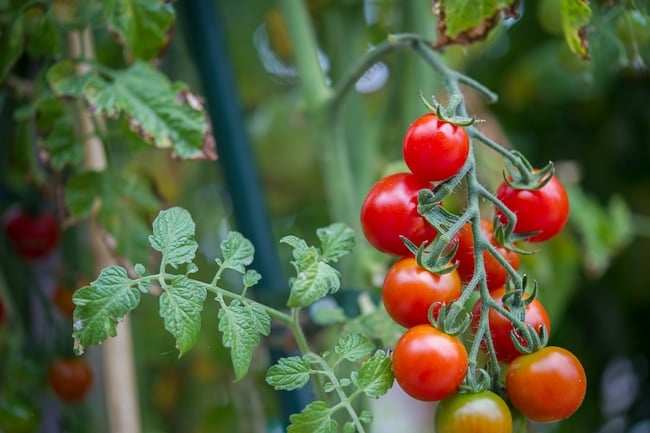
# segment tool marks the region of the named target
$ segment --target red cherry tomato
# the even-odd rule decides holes
[[[457,269],[462,281],[465,283],[469,282],[474,275],[475,264],[474,261],[474,241],[472,233],[472,228],[470,224],[466,224],[457,233],[454,239],[458,246],[454,259],[459,263]],[[488,290],[493,290],[504,286],[506,281],[507,271],[491,253],[484,249],[483,257],[487,281]],[[490,220],[484,219],[480,220],[482,234],[489,243],[495,246],[497,250],[515,270],[519,268],[520,260],[519,254],[497,244],[493,231],[493,224]]]
[[[489,390],[473,393],[456,394],[443,400],[437,405],[435,415],[435,433],[512,433],[512,416],[506,403],[496,394]]]
[[[580,407],[586,393],[586,375],[582,364],[572,353],[565,349],[551,346],[543,348],[536,352],[518,357],[510,365],[506,373],[506,391],[513,406],[525,416],[535,421],[542,422],[552,422],[561,420],[569,417]]]
[[[61,285],[57,285],[52,296],[52,301],[55,306],[60,313],[65,317],[69,319],[72,319],[75,306],[72,299],[74,291],[66,287]]]
[[[433,303],[448,303],[458,298],[461,293],[461,282],[456,270],[443,274],[435,274],[419,266],[414,257],[404,257],[393,264],[386,274],[382,289],[382,296],[384,305],[389,315],[399,324],[405,327],[410,327],[420,324],[429,323],[428,316],[428,310]],[[434,314],[439,310],[439,306],[434,309]]]
[[[488,315],[490,333],[498,360],[504,362],[509,362],[521,355],[512,341],[511,337],[511,333],[513,326],[511,322],[501,314],[494,309],[490,309]],[[539,330],[542,324],[547,330],[550,334],[550,321],[546,310],[541,302],[536,298],[530,304],[525,307],[525,323],[531,325],[535,330]],[[482,302],[480,300],[475,306],[473,312],[473,329],[475,330],[480,319]],[[503,305],[502,299],[505,293],[505,288],[501,288],[491,292],[491,295],[497,302]],[[519,336],[519,340],[525,347],[525,339]]]
[[[467,160],[469,152],[469,140],[465,129],[441,120],[433,113],[428,113],[416,119],[409,127],[404,137],[402,147],[404,160],[413,174],[424,182],[442,181],[458,173]]]
[[[418,246],[426,241],[430,241],[435,238],[437,232],[417,211],[418,197],[418,191],[431,187],[431,185],[420,181],[410,173],[397,173],[381,179],[368,192],[361,209],[361,225],[366,239],[377,249],[385,253],[400,256],[407,256],[411,254],[400,238],[401,234]]]
[[[2,325],[5,321],[6,313],[4,304],[1,298],[0,300],[0,325]]]
[[[535,190],[514,189],[504,182],[497,189],[496,196],[507,207],[517,215],[517,221],[513,233],[539,232],[527,239],[532,242],[540,242],[548,240],[558,234],[567,222],[569,215],[569,200],[565,188],[554,175],[542,188]],[[507,217],[497,209],[496,213],[499,219],[503,224],[507,224]]]
[[[93,381],[93,372],[89,364],[82,358],[60,358],[53,361],[48,370],[48,382],[53,392],[63,401],[69,403],[77,402],[83,399],[91,388]]]
[[[424,401],[437,401],[449,396],[457,391],[465,376],[468,364],[467,351],[459,339],[444,333],[429,324],[421,324],[408,329],[400,338],[395,346],[392,359],[394,376],[400,386],[407,394],[416,399]]]
[[[26,260],[43,258],[52,252],[58,243],[59,237],[59,227],[54,215],[46,211],[36,215],[32,215],[26,212],[20,206],[14,206],[8,210],[3,219],[5,233],[16,253],[20,257]]]

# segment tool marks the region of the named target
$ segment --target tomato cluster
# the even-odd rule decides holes
[[[529,419],[542,422],[557,421],[570,416],[581,404],[586,391],[586,375],[578,359],[564,348],[543,346],[551,328],[547,312],[539,300],[525,291],[525,279],[519,278],[519,288],[513,282],[520,264],[517,242],[544,242],[559,233],[568,219],[569,203],[565,189],[552,173],[540,180],[537,189],[518,188],[511,179],[500,184],[494,196],[504,207],[495,202],[494,220],[476,217],[453,233],[441,256],[448,257],[442,266],[433,266],[423,259],[428,245],[436,245],[438,232],[418,209],[419,195],[422,190],[436,191],[436,186],[454,176],[464,176],[469,167],[470,142],[466,129],[441,119],[438,115],[430,113],[417,118],[407,129],[402,146],[404,160],[410,171],[390,175],[379,180],[368,192],[361,209],[361,225],[366,239],[379,251],[397,257],[386,273],[382,288],[382,300],[388,315],[406,329],[395,345],[392,355],[393,370],[396,381],[407,394],[422,401],[440,401],[436,412],[435,427],[439,433],[480,432],[510,433],[512,429],[511,407]],[[477,359],[469,359],[467,344],[480,344],[482,350],[491,354],[506,371],[502,383],[496,384],[478,380]],[[461,304],[464,309],[471,312],[468,326],[448,334],[441,308],[448,314],[451,304]],[[475,289],[481,294],[473,307],[465,304]],[[508,228],[510,240],[503,240]],[[467,330],[467,339],[458,337]],[[420,248],[416,258],[413,246]],[[434,201],[433,207],[444,205]]]

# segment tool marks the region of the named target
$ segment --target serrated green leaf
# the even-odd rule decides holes
[[[232,231],[228,233],[228,237],[221,242],[220,246],[223,256],[223,260],[220,262],[222,267],[232,269],[243,274],[247,270],[244,268],[252,263],[254,256],[254,245],[239,232]]]
[[[287,429],[287,433],[337,433],[337,424],[335,420],[331,418],[331,413],[326,403],[322,401],[315,401],[310,403],[298,414],[294,414],[290,416],[290,424]]]
[[[362,335],[358,333],[346,335],[340,338],[334,348],[335,353],[340,357],[348,360],[354,362],[370,355],[375,350],[375,346],[369,339]]]
[[[392,369],[392,364],[390,359],[383,351],[378,351],[370,358],[363,363],[360,368],[358,374],[352,374],[351,379],[369,398],[377,398],[383,395],[392,387],[394,380]]]
[[[310,372],[310,363],[302,357],[293,356],[293,357],[280,358],[278,362],[269,368],[266,375],[266,382],[272,386],[277,390],[293,390],[301,388],[309,382]]]
[[[73,218],[85,218],[89,216],[95,204],[95,198],[104,196],[103,192],[106,188],[104,174],[96,171],[86,171],[71,177],[66,184],[65,205]]]
[[[296,277],[293,281],[291,286],[290,295],[287,304],[290,307],[304,307],[308,306],[327,295],[335,292],[340,288],[340,283],[338,271],[326,263],[322,262],[316,262],[309,266],[299,270]]]
[[[245,274],[243,275],[242,282],[245,287],[252,287],[256,285],[261,279],[261,273],[260,275],[257,271],[250,269],[252,270],[247,270]]]
[[[323,387],[323,391],[326,393],[330,393],[334,391],[336,389],[333,383],[331,382],[326,382]]]
[[[444,10],[444,14],[446,27],[446,33],[450,38],[455,38],[461,33],[481,26],[485,21],[493,18],[499,11],[512,5],[516,0],[440,0],[440,4]]]
[[[270,331],[270,317],[260,305],[243,300],[237,300],[220,309],[218,314],[219,324],[219,330],[222,334],[222,340],[225,347],[230,348],[235,375],[235,379],[239,380],[245,376],[250,365],[254,349],[260,343],[260,334],[267,336]]]
[[[363,410],[359,415],[359,420],[365,424],[369,424],[372,423],[373,419],[373,415],[370,411],[366,410]]]
[[[160,298],[160,305],[159,312],[164,322],[165,329],[171,333],[176,339],[176,346],[179,352],[179,357],[188,351],[195,343],[199,333],[201,325],[201,313],[207,293],[205,288],[193,282],[185,276],[177,276],[164,290]]]
[[[99,114],[111,117],[121,114],[125,115],[132,130],[141,136],[143,140],[159,148],[172,148],[180,158],[215,158],[213,140],[209,130],[207,116],[198,97],[194,95],[183,85],[173,84],[160,72],[145,62],[136,62],[125,70],[112,70],[94,65],[83,64],[87,72],[80,75],[74,62],[70,60],[64,60],[51,67],[47,74],[47,80],[56,95],[84,98],[93,110]]]
[[[153,235],[149,236],[149,240],[152,247],[163,254],[163,261],[175,268],[179,265],[185,263],[190,263],[194,258],[198,245],[194,238],[195,234],[195,224],[189,212],[182,208],[178,207],[174,207],[169,209],[161,211],[153,223]]]
[[[566,42],[571,51],[575,54],[584,59],[589,59],[589,50],[586,32],[586,27],[589,23],[591,19],[591,10],[587,0],[561,0],[560,6],[560,10],[562,27]]]
[[[158,57],[164,52],[165,47],[169,44],[171,36],[171,28],[174,22],[175,15],[172,7],[167,0],[107,0],[105,15],[108,27],[113,33],[117,35],[121,43],[125,45],[130,53],[137,59],[148,60]]]
[[[49,157],[49,162],[55,170],[60,170],[69,165],[74,166],[82,162],[83,156],[83,148],[77,140],[77,137],[73,128],[65,119],[61,119],[61,121],[56,123],[50,133],[43,141],[43,147],[47,150]]]
[[[354,247],[355,239],[354,231],[343,223],[335,223],[327,227],[317,229],[316,233],[321,242],[321,259],[326,262],[336,262],[341,257],[349,253],[352,249]]]
[[[347,421],[344,425],[343,429],[343,433],[353,433],[357,430],[356,429],[354,425],[351,421]]]
[[[125,269],[119,266],[111,266],[102,270],[97,280],[90,285],[77,290],[72,298],[76,306],[73,317],[73,332],[75,351],[80,355],[87,347],[101,343],[109,337],[116,335],[116,325],[127,313],[138,305],[140,300],[140,292],[134,287],[134,281],[129,278]]]
[[[24,47],[24,39],[23,34],[24,28],[22,15],[16,15],[12,21],[4,28],[0,28],[0,83],[4,82],[4,81],[16,62],[22,54]]]

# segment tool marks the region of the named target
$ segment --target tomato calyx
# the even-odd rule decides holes
[[[526,322],[525,318],[526,308],[536,300],[538,289],[537,281],[533,281],[533,287],[531,292],[528,296],[524,296],[525,289],[528,284],[528,277],[524,274],[522,278],[521,288],[512,288],[510,283],[507,284],[506,292],[503,296],[502,301],[503,305],[514,317],[512,330],[510,333],[511,340],[514,346],[520,353],[525,354],[536,352],[547,345],[549,337],[549,331],[543,323],[537,328]]]
[[[514,233],[516,222],[514,215],[510,210],[507,211],[511,214],[504,213],[508,219],[508,224],[504,226],[497,217],[493,222],[494,232],[494,237],[498,245],[504,247],[509,250],[522,255],[531,255],[537,253],[537,249],[532,251],[521,248],[518,244],[520,242],[525,241],[531,237],[541,233],[538,231],[519,233]]]
[[[479,121],[479,120],[473,117],[465,116],[460,116],[456,113],[463,102],[463,98],[459,94],[454,94],[450,96],[448,105],[445,107],[437,101],[433,95],[432,98],[432,103],[426,100],[421,92],[420,94],[422,101],[429,111],[433,112],[441,120],[456,126],[465,127],[470,126]]]
[[[429,320],[436,328],[449,335],[456,336],[463,334],[468,329],[472,322],[472,314],[463,310],[463,306],[456,302],[445,304],[437,302],[431,305],[428,311]]]
[[[510,187],[515,189],[536,190],[541,189],[550,181],[554,174],[555,168],[553,162],[550,162],[541,169],[535,169],[523,154],[513,149],[510,153],[512,156],[512,160],[504,159],[506,169],[503,174],[504,180]]]

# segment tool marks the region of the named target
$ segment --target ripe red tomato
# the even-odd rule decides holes
[[[468,364],[468,356],[465,348],[459,339],[444,333],[429,324],[421,324],[408,329],[400,338],[395,346],[392,359],[394,376],[400,386],[407,394],[416,399],[424,401],[437,401],[449,396],[457,391],[465,376]]]
[[[466,224],[457,233],[454,239],[458,246],[457,252],[454,257],[458,264],[457,269],[462,281],[466,283],[470,281],[474,274],[475,265],[474,260],[474,242],[471,224]],[[506,269],[501,265],[495,257],[486,250],[483,250],[483,257],[487,281],[487,285],[489,290],[497,289],[504,286],[506,281],[507,273]],[[497,244],[493,230],[493,223],[487,219],[481,219],[480,222],[482,234],[490,244],[494,245],[498,251],[514,269],[519,269],[520,259],[519,254]]]
[[[5,307],[3,302],[1,298],[0,300],[0,325],[2,325],[4,323],[6,315]]]
[[[48,370],[48,382],[53,392],[63,401],[69,403],[77,402],[84,398],[92,386],[93,380],[93,372],[89,364],[82,358],[60,358],[53,361]]]
[[[536,352],[518,357],[510,365],[506,373],[506,391],[513,406],[525,416],[535,421],[544,422],[553,422],[567,418],[575,412],[580,406],[586,393],[586,375],[582,365],[575,355],[563,348],[550,346],[543,348]]]
[[[488,315],[490,333],[498,360],[507,363],[520,356],[521,354],[517,349],[512,341],[510,334],[513,329],[512,323],[500,313],[493,309],[490,309]],[[546,327],[546,329],[550,334],[550,321],[546,310],[541,302],[536,298],[530,304],[525,307],[525,323],[531,325],[535,330],[539,330],[542,324]],[[482,302],[480,300],[475,306],[473,312],[473,321],[472,328],[475,330],[480,319]],[[501,288],[491,292],[491,296],[499,303],[503,305],[502,299],[505,293],[505,288]],[[525,347],[525,340],[520,336],[519,340]]]
[[[366,238],[377,249],[385,253],[400,256],[410,255],[409,251],[400,238],[401,234],[417,245],[435,238],[437,232],[417,211],[418,197],[418,191],[431,187],[431,185],[420,181],[410,173],[398,173],[380,179],[368,192],[361,209],[361,225]]]
[[[55,306],[60,313],[65,317],[69,319],[72,319],[75,306],[72,299],[74,291],[66,287],[61,285],[57,285],[52,296],[52,301]]]
[[[548,240],[558,234],[567,222],[569,215],[569,200],[565,188],[554,175],[542,188],[535,190],[514,189],[504,182],[497,189],[496,196],[507,207],[517,215],[517,221],[513,233],[539,232],[527,239],[532,242],[540,242]],[[507,217],[497,209],[496,213],[499,219],[503,224],[507,224]]]
[[[460,278],[456,270],[443,274],[435,274],[419,266],[414,257],[404,257],[393,264],[386,274],[382,289],[382,296],[385,308],[393,320],[404,327],[410,327],[420,324],[429,323],[428,316],[428,311],[433,302],[448,303],[458,298],[461,293],[461,283]],[[434,308],[434,313],[438,311],[440,307]]]
[[[469,152],[469,140],[465,129],[450,123],[440,120],[433,112],[418,117],[408,128],[404,137],[402,147],[404,160],[413,174],[421,180],[425,182],[442,181],[458,173],[467,160]]]
[[[441,401],[437,406],[435,414],[435,433],[512,433],[512,416],[506,403],[496,394],[488,390],[479,392],[456,394]]]
[[[6,235],[18,256],[26,260],[43,258],[52,252],[58,243],[59,235],[59,227],[55,217],[52,213],[45,211],[36,215],[32,215],[26,212],[19,206],[15,206],[10,208],[4,216],[3,222]]]

